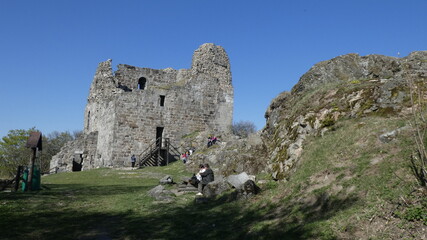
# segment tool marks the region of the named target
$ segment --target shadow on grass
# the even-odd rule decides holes
[[[54,197],[75,196],[81,199],[92,198],[98,196],[103,196],[124,194],[128,194],[134,192],[145,192],[152,188],[152,186],[140,186],[118,185],[103,185],[97,186],[82,184],[49,184],[44,187],[48,189],[30,192],[23,192],[19,190],[18,192],[6,192],[0,193],[0,200],[22,200],[34,198],[34,197],[39,198],[48,197],[46,196]]]
[[[205,204],[190,204],[184,208],[174,208],[170,206],[163,206],[163,209],[149,214],[146,218],[141,219],[128,215],[126,220],[129,224],[125,227],[126,231],[123,235],[131,239],[212,239],[316,239],[320,238],[325,239],[335,239],[326,229],[320,229],[310,224],[329,219],[339,212],[356,204],[359,200],[353,197],[342,199],[330,199],[322,195],[312,204],[298,204],[293,206],[279,203],[275,204],[266,204],[262,209],[258,208],[240,208],[240,204],[246,204],[243,202],[236,202],[229,204],[222,202],[216,202]]]
[[[320,195],[311,203],[266,203],[261,207],[255,207],[244,201],[230,202],[222,199],[203,204],[190,203],[185,205],[171,204],[158,204],[143,212],[136,211],[131,208],[117,212],[91,212],[87,209],[59,208],[54,207],[43,209],[17,212],[12,210],[0,212],[0,227],[1,231],[0,239],[311,239],[316,238],[333,239],[333,235],[329,236],[318,226],[313,224],[330,218],[339,212],[357,203],[359,199],[351,197],[340,199]],[[123,193],[130,191],[145,191],[144,187],[114,186],[108,186],[108,191],[94,191],[94,194],[105,195]],[[44,194],[46,196],[60,199],[60,190]],[[92,194],[90,189],[80,191],[76,189],[82,199],[88,194]]]

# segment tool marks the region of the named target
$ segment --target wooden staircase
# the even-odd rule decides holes
[[[175,161],[179,159],[180,154],[177,148],[170,143],[169,138],[163,138],[158,138],[149,145],[145,151],[140,154],[138,159],[140,159],[139,163],[139,167],[152,166],[164,166],[169,164],[169,162]]]

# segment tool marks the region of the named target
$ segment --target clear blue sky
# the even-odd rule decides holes
[[[224,47],[230,58],[235,94],[234,121],[244,120],[253,121],[260,130],[265,124],[264,114],[271,100],[283,91],[290,90],[304,73],[315,63],[348,53],[357,53],[361,55],[378,54],[393,56],[405,56],[413,51],[427,50],[427,0],[308,0],[304,1],[194,0],[119,1],[97,0],[26,0],[12,1],[2,0],[0,4],[0,138],[12,129],[27,129],[34,126],[45,134],[55,131],[79,130],[83,128],[84,109],[90,85],[98,63],[111,57],[114,65],[122,63],[142,67],[161,69],[169,67],[177,69],[190,67],[193,51],[208,41]]]

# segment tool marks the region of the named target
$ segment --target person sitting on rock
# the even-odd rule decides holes
[[[215,135],[212,139],[212,146],[214,143],[215,145],[217,141],[219,141],[217,137]]]
[[[188,162],[189,160],[189,155],[190,157],[189,151],[186,151],[185,154],[185,161]]]
[[[199,167],[199,171],[196,175],[196,177],[199,183],[202,179],[201,173],[204,173],[206,170],[203,164],[200,164]]]
[[[207,147],[210,148],[208,147],[212,146],[212,137],[210,136],[209,135],[208,140]]]
[[[188,181],[184,181],[184,183],[188,183],[187,182],[191,184],[192,185],[197,188],[198,187],[198,183],[202,180],[202,178],[200,174],[201,173],[205,171],[204,165],[202,164],[200,164],[199,167],[199,172],[194,174],[193,175]]]
[[[182,153],[184,154],[181,154],[181,159],[185,165],[186,161],[187,163],[187,157],[186,153]]]
[[[211,168],[210,170],[209,164],[204,164],[204,167],[205,171],[201,173],[200,172],[200,177],[201,175],[202,179],[198,184],[198,192],[196,195],[200,196],[203,195],[202,192],[205,186],[210,182],[214,181],[214,174],[212,170]]]

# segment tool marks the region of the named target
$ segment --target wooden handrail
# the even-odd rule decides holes
[[[139,160],[140,158],[139,165],[140,167],[151,159],[152,161],[154,156],[155,158],[155,165],[159,166],[163,163],[169,164],[169,155],[173,150],[174,158],[176,157],[174,156],[179,156],[180,154],[177,148],[170,143],[170,139],[169,138],[165,138],[159,137],[149,144],[149,146],[140,154],[139,155]],[[161,150],[164,148],[166,151],[166,158],[161,157]]]

